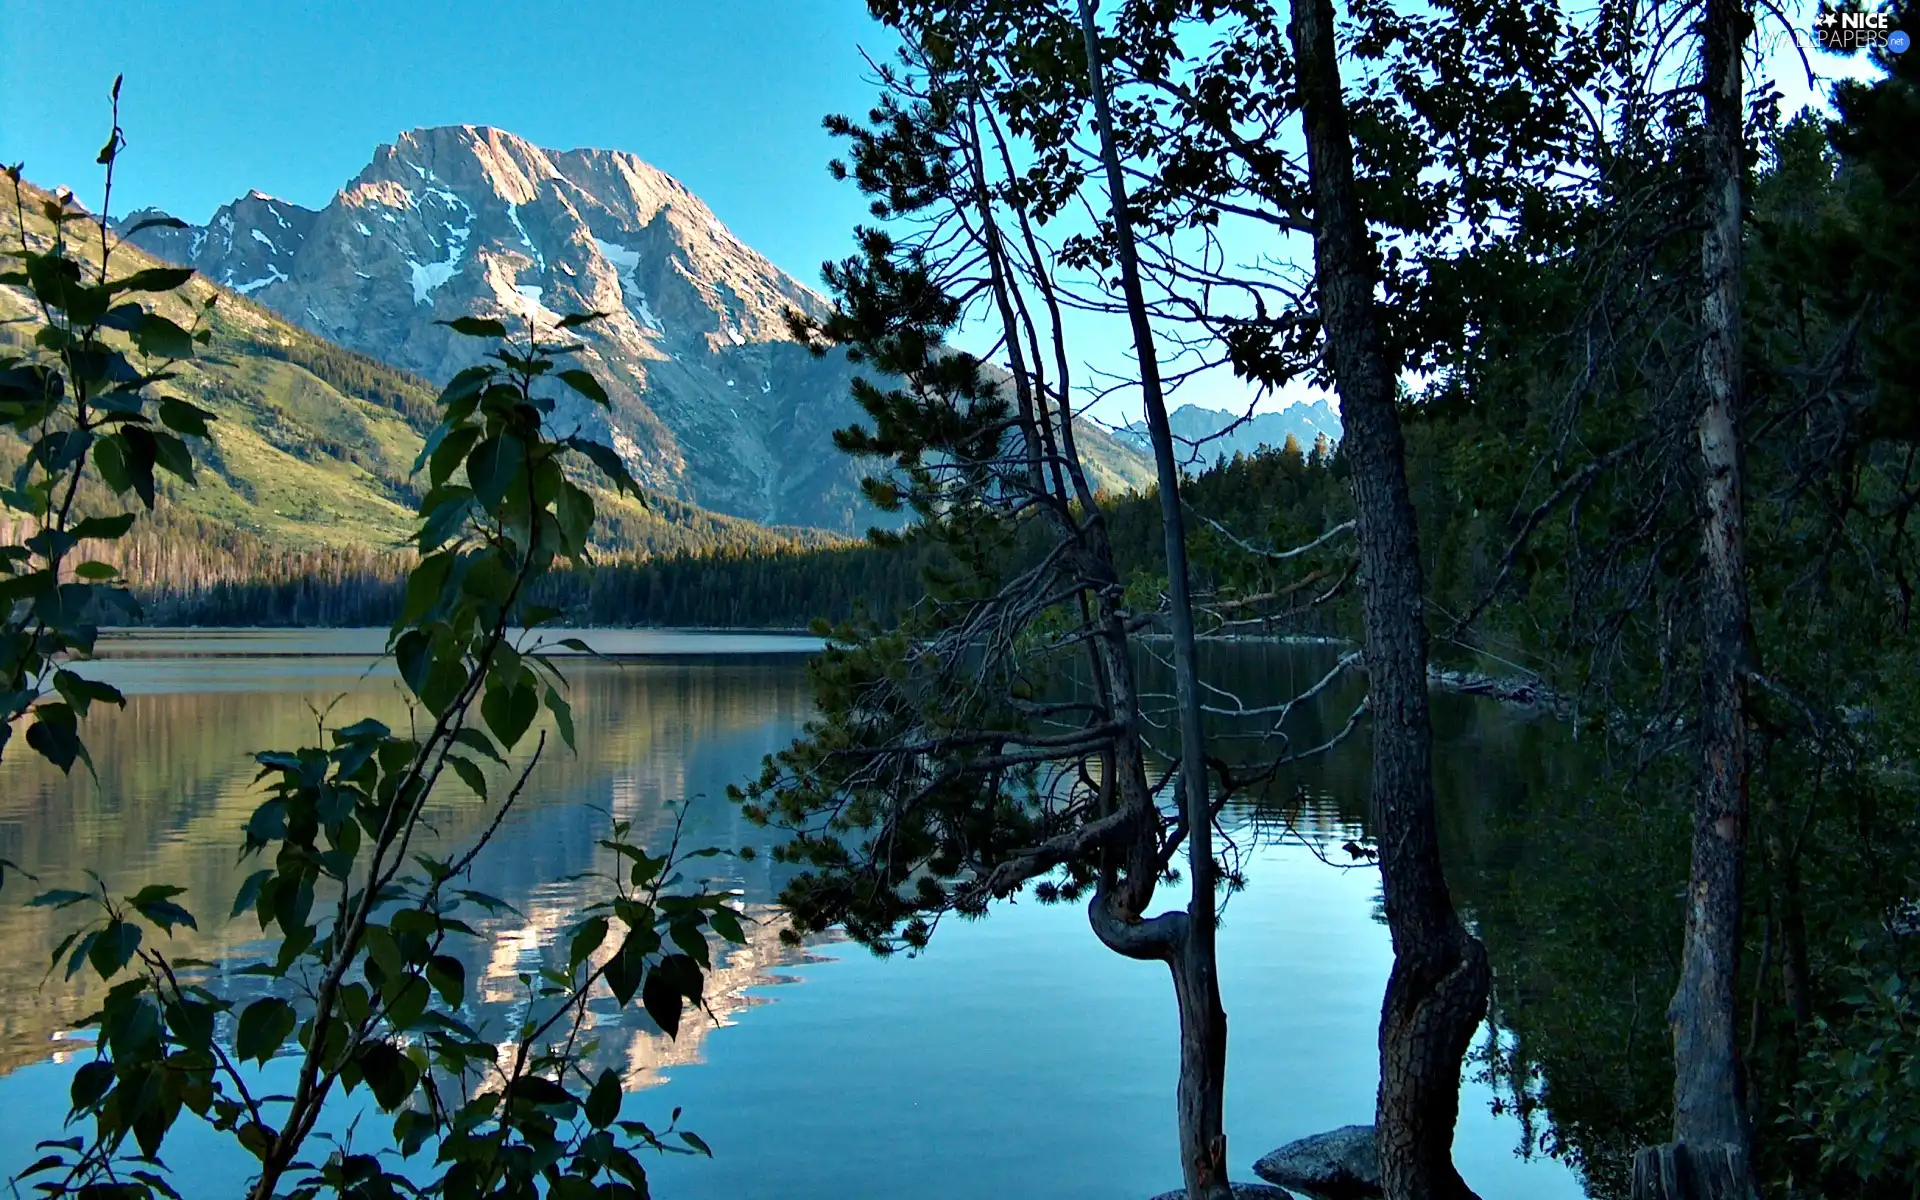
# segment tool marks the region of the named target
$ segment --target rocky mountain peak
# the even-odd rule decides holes
[[[873,516],[856,488],[860,469],[831,450],[830,432],[856,417],[844,362],[815,360],[786,331],[786,312],[824,313],[825,300],[736,238],[704,203],[677,180],[627,152],[593,149],[551,150],[492,126],[456,125],[409,130],[374,151],[369,162],[318,212],[255,190],[221,208],[204,228],[144,230],[131,239],[152,253],[189,266],[329,339],[430,379],[443,379],[476,360],[480,347],[437,323],[457,316],[486,315],[551,327],[565,311],[599,311],[609,316],[584,330],[585,352],[615,400],[611,416],[580,402],[561,415],[619,450],[640,479],[681,499],[758,521],[857,530]],[[152,212],[129,214],[127,230]]]

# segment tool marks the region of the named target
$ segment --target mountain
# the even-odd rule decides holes
[[[1281,449],[1290,433],[1296,437],[1304,450],[1310,448],[1321,433],[1337,443],[1343,431],[1338,414],[1327,401],[1298,402],[1280,411],[1252,414],[1184,405],[1169,413],[1169,427],[1175,438],[1175,455],[1190,469],[1204,469],[1220,458],[1230,459],[1237,453],[1250,456],[1263,448]],[[1147,427],[1142,420],[1116,430],[1117,437],[1150,454],[1151,450]]]
[[[761,523],[857,532],[877,518],[856,486],[865,468],[832,448],[831,432],[861,416],[850,397],[851,368],[838,354],[816,359],[785,329],[785,312],[824,313],[827,301],[733,236],[700,200],[674,179],[628,153],[600,150],[546,151],[502,129],[467,125],[414,130],[377,149],[370,163],[319,212],[255,191],[221,208],[204,228],[143,230],[131,239],[156,255],[187,266],[329,341],[430,379],[444,379],[476,358],[478,346],[434,322],[472,313],[550,325],[561,312],[595,310],[610,316],[582,331],[587,363],[609,385],[611,416],[581,401],[566,416],[622,453],[637,479],[669,496]],[[1103,486],[1126,491],[1147,480],[1146,462],[1134,450],[1090,428],[1084,438]],[[160,213],[129,213],[122,229]]]
[[[414,527],[419,484],[409,472],[426,434],[437,423],[436,387],[381,362],[341,349],[243,296],[226,294],[212,313],[212,342],[162,386],[215,413],[210,440],[194,439],[198,486],[176,486],[161,476],[167,502],[135,532],[158,530],[154,555],[195,558],[194,568],[230,578],[237,570],[236,554],[285,556],[322,551],[383,552],[404,542]],[[604,549],[657,554],[729,549],[771,550],[821,542],[819,534],[773,530],[659,496],[647,507],[601,490],[596,493]],[[27,350],[37,314],[24,291],[0,286],[0,352]],[[214,285],[197,276],[177,292],[155,298],[155,309],[188,327]],[[155,257],[124,243],[115,249],[111,265],[116,276],[160,265]],[[294,228],[299,214],[264,197],[248,197],[234,207],[273,219],[276,210]],[[39,214],[43,193],[27,188],[29,235],[43,243],[51,227]],[[10,433],[0,434],[0,470],[9,474],[24,456],[25,445]],[[0,206],[0,243],[18,244],[18,225],[11,205]],[[148,561],[137,574],[149,579],[164,573],[165,563]]]

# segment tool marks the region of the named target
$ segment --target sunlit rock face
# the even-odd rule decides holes
[[[858,491],[864,467],[834,450],[831,433],[862,416],[850,397],[851,369],[838,354],[816,359],[788,331],[786,314],[822,315],[827,301],[733,236],[702,201],[676,180],[628,153],[600,150],[547,151],[501,129],[466,125],[414,130],[375,150],[371,161],[318,212],[255,192],[220,209],[206,227],[133,229],[162,213],[142,209],[120,223],[134,243],[187,266],[337,343],[437,381],[476,361],[483,347],[437,323],[473,314],[552,331],[562,313],[591,310],[607,316],[578,332],[587,364],[608,386],[611,413],[575,398],[561,417],[619,451],[642,483],[707,508],[765,523],[858,532],[881,517]],[[1091,427],[1081,437],[1098,484],[1120,491],[1145,482],[1145,459]]]
[[[582,333],[586,357],[613,397],[611,414],[575,400],[562,417],[621,451],[638,478],[668,494],[757,521],[856,530],[872,515],[857,493],[858,467],[831,450],[831,431],[855,419],[845,362],[815,359],[786,331],[786,312],[824,313],[822,298],[732,236],[705,205],[674,179],[629,154],[597,150],[547,151],[496,128],[460,126],[415,130],[376,150],[368,164],[318,212],[254,192],[220,209],[206,227],[152,227],[130,234],[136,245],[188,266],[342,345],[438,381],[476,360],[482,346],[435,323],[464,315],[498,316],[514,328],[531,319],[551,333],[561,313],[594,310],[608,315]],[[160,214],[146,209],[121,222],[124,231]]]

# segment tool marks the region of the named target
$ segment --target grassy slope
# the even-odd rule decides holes
[[[329,343],[225,289],[196,277],[176,295],[157,299],[159,311],[189,326],[200,302],[217,291],[213,340],[200,359],[180,365],[178,379],[163,385],[217,414],[211,442],[193,446],[201,467],[198,487],[169,487],[163,503],[286,549],[387,548],[403,543],[413,523],[411,464],[433,420],[435,390],[423,381]],[[611,532],[606,550],[658,553],[719,548],[770,548],[820,542],[819,536],[772,529],[671,501],[646,506],[602,492],[595,498]],[[16,350],[28,343],[35,320],[26,294],[0,287],[0,348]],[[114,275],[162,264],[130,244],[113,249]],[[44,193],[27,189],[29,235],[44,241],[51,227],[36,212]],[[18,246],[18,225],[9,197],[0,218],[0,243]],[[0,459],[17,463],[21,446],[14,442],[0,447]],[[97,227],[70,225],[68,229],[98,235]]]

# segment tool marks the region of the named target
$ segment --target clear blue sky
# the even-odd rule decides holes
[[[821,260],[845,255],[865,208],[853,187],[830,180],[824,166],[837,148],[819,125],[828,111],[864,112],[874,98],[861,48],[883,58],[891,38],[867,17],[864,0],[549,0],[511,5],[475,0],[0,0],[0,162],[22,162],[38,184],[73,186],[90,205],[98,201],[97,148],[104,139],[111,78],[126,74],[121,117],[130,145],[117,174],[115,213],[152,204],[198,224],[251,187],[318,209],[367,162],[376,146],[413,127],[466,123],[496,125],[550,148],[594,147],[630,151],[684,181],[741,238],[795,276],[817,285]],[[1129,342],[1123,323],[1083,318],[1073,330],[1084,357],[1124,371]],[[1824,90],[1808,89],[1788,46],[1776,34],[1764,50],[1792,110]],[[1241,409],[1251,394],[1225,372],[1214,372],[1176,399]],[[1134,417],[1138,402],[1113,397],[1096,410],[1110,421]],[[1824,74],[1859,73],[1865,64],[1815,56]],[[1306,394],[1296,389],[1261,404],[1270,408]],[[1790,11],[1806,13],[1811,0],[1787,0]]]
[[[685,182],[746,242],[811,284],[822,259],[844,255],[864,207],[851,186],[834,184],[824,169],[835,148],[819,125],[827,111],[864,111],[874,97],[858,50],[882,51],[889,42],[858,0],[556,0],[508,5],[487,0],[364,0],[318,3],[283,0],[0,0],[0,162],[25,161],[28,177],[47,186],[70,185],[90,204],[98,204],[97,150],[105,135],[110,80],[125,73],[121,119],[130,143],[116,180],[115,213],[152,204],[196,223],[252,187],[317,209],[367,161],[376,146],[413,127],[466,123],[496,125],[550,148],[596,147],[629,150]]]

